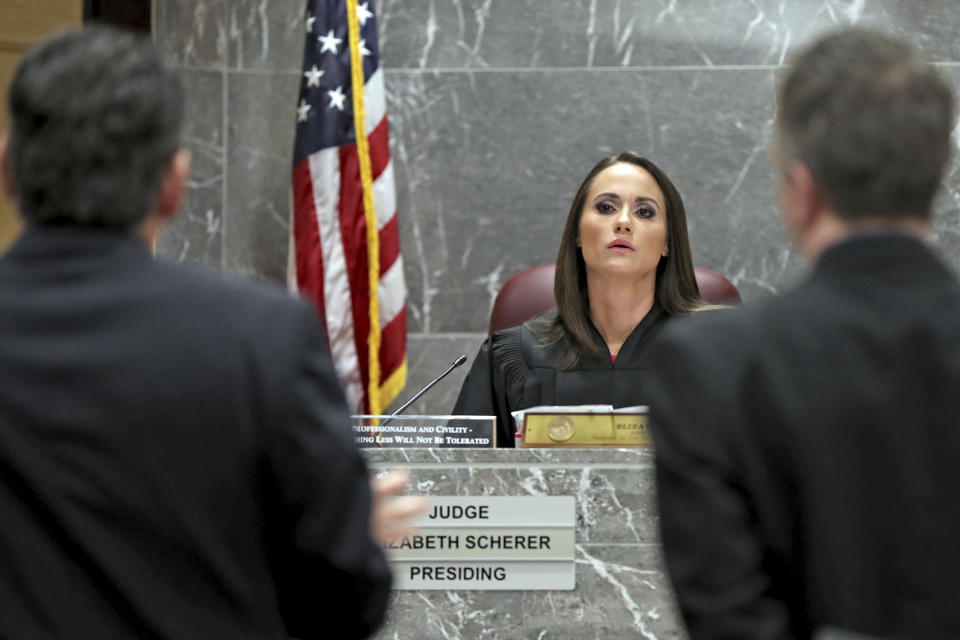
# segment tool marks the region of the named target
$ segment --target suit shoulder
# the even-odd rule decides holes
[[[249,281],[239,276],[221,273],[207,267],[175,264],[159,260],[152,271],[155,281],[146,286],[153,286],[151,306],[160,314],[165,314],[176,324],[189,327],[191,331],[199,327],[209,328],[217,333],[221,341],[228,341],[231,337],[242,339],[259,336],[256,341],[278,342],[301,335],[318,324],[316,314],[310,305],[278,285]]]
[[[177,264],[157,259],[156,264],[157,275],[176,293],[181,297],[191,296],[191,303],[209,306],[216,304],[245,307],[252,310],[261,307],[269,308],[276,312],[307,308],[306,303],[277,284],[250,280],[238,275],[220,272],[206,266]]]
[[[776,339],[775,335],[802,328],[802,319],[814,311],[815,307],[812,301],[816,296],[811,294],[808,287],[804,286],[786,294],[767,298],[739,307],[697,312],[668,322],[656,340],[658,345],[670,345],[674,347],[719,354],[732,359],[747,356],[754,350],[763,350],[767,341]]]

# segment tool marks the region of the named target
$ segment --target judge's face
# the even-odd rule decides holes
[[[643,168],[631,163],[621,162],[608,167],[596,175],[588,191],[579,225],[578,244],[581,248],[588,275],[613,274],[642,278],[655,275],[660,258],[668,253],[665,201],[663,193],[653,176]]]

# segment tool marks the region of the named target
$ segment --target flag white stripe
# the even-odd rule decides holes
[[[365,121],[366,130],[368,135],[377,127],[386,115],[385,93],[383,73],[379,67],[374,73],[366,82],[364,95]]]
[[[324,298],[325,318],[333,361],[346,395],[351,412],[361,412],[364,389],[354,337],[352,309],[352,300],[340,227],[339,202],[340,169],[339,164],[339,149],[329,147],[309,156],[310,173],[323,259]]]
[[[382,230],[384,226],[392,220],[395,215],[397,210],[392,160],[390,160],[382,172],[373,182],[373,191],[378,230]]]
[[[381,327],[385,327],[400,313],[404,310],[406,295],[402,257],[398,256],[397,260],[381,277],[378,292],[380,320]]]

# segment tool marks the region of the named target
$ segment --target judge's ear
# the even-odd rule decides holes
[[[12,203],[15,199],[15,190],[11,166],[9,156],[9,136],[4,136],[0,141],[0,187],[2,187],[2,192]]]
[[[191,162],[191,152],[186,149],[179,149],[174,155],[168,167],[158,193],[155,209],[156,215],[163,220],[168,222],[175,217],[180,208],[185,191]]]

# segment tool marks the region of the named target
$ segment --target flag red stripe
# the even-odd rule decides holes
[[[315,306],[326,332],[325,319],[323,265],[322,247],[317,226],[312,180],[309,165],[309,159],[304,159],[293,169],[294,234],[295,254],[298,285],[299,289]]]
[[[366,228],[359,163],[356,145],[350,144],[339,147],[340,168],[341,176],[339,210],[340,225],[348,278],[352,296],[352,311],[355,346],[363,381],[369,380],[369,304],[370,300]],[[364,394],[364,411],[369,410],[369,398]]]
[[[395,214],[391,219],[379,232],[380,244],[380,276],[382,277],[386,272],[396,261],[400,254],[399,231],[398,219]]]
[[[382,375],[382,380],[386,380],[402,363],[405,353],[406,319],[405,305],[399,314],[382,329],[382,344],[379,356]]]
[[[374,180],[383,172],[390,160],[389,149],[389,130],[388,121],[385,116],[368,136],[368,141],[371,159],[371,168],[372,176]]]

